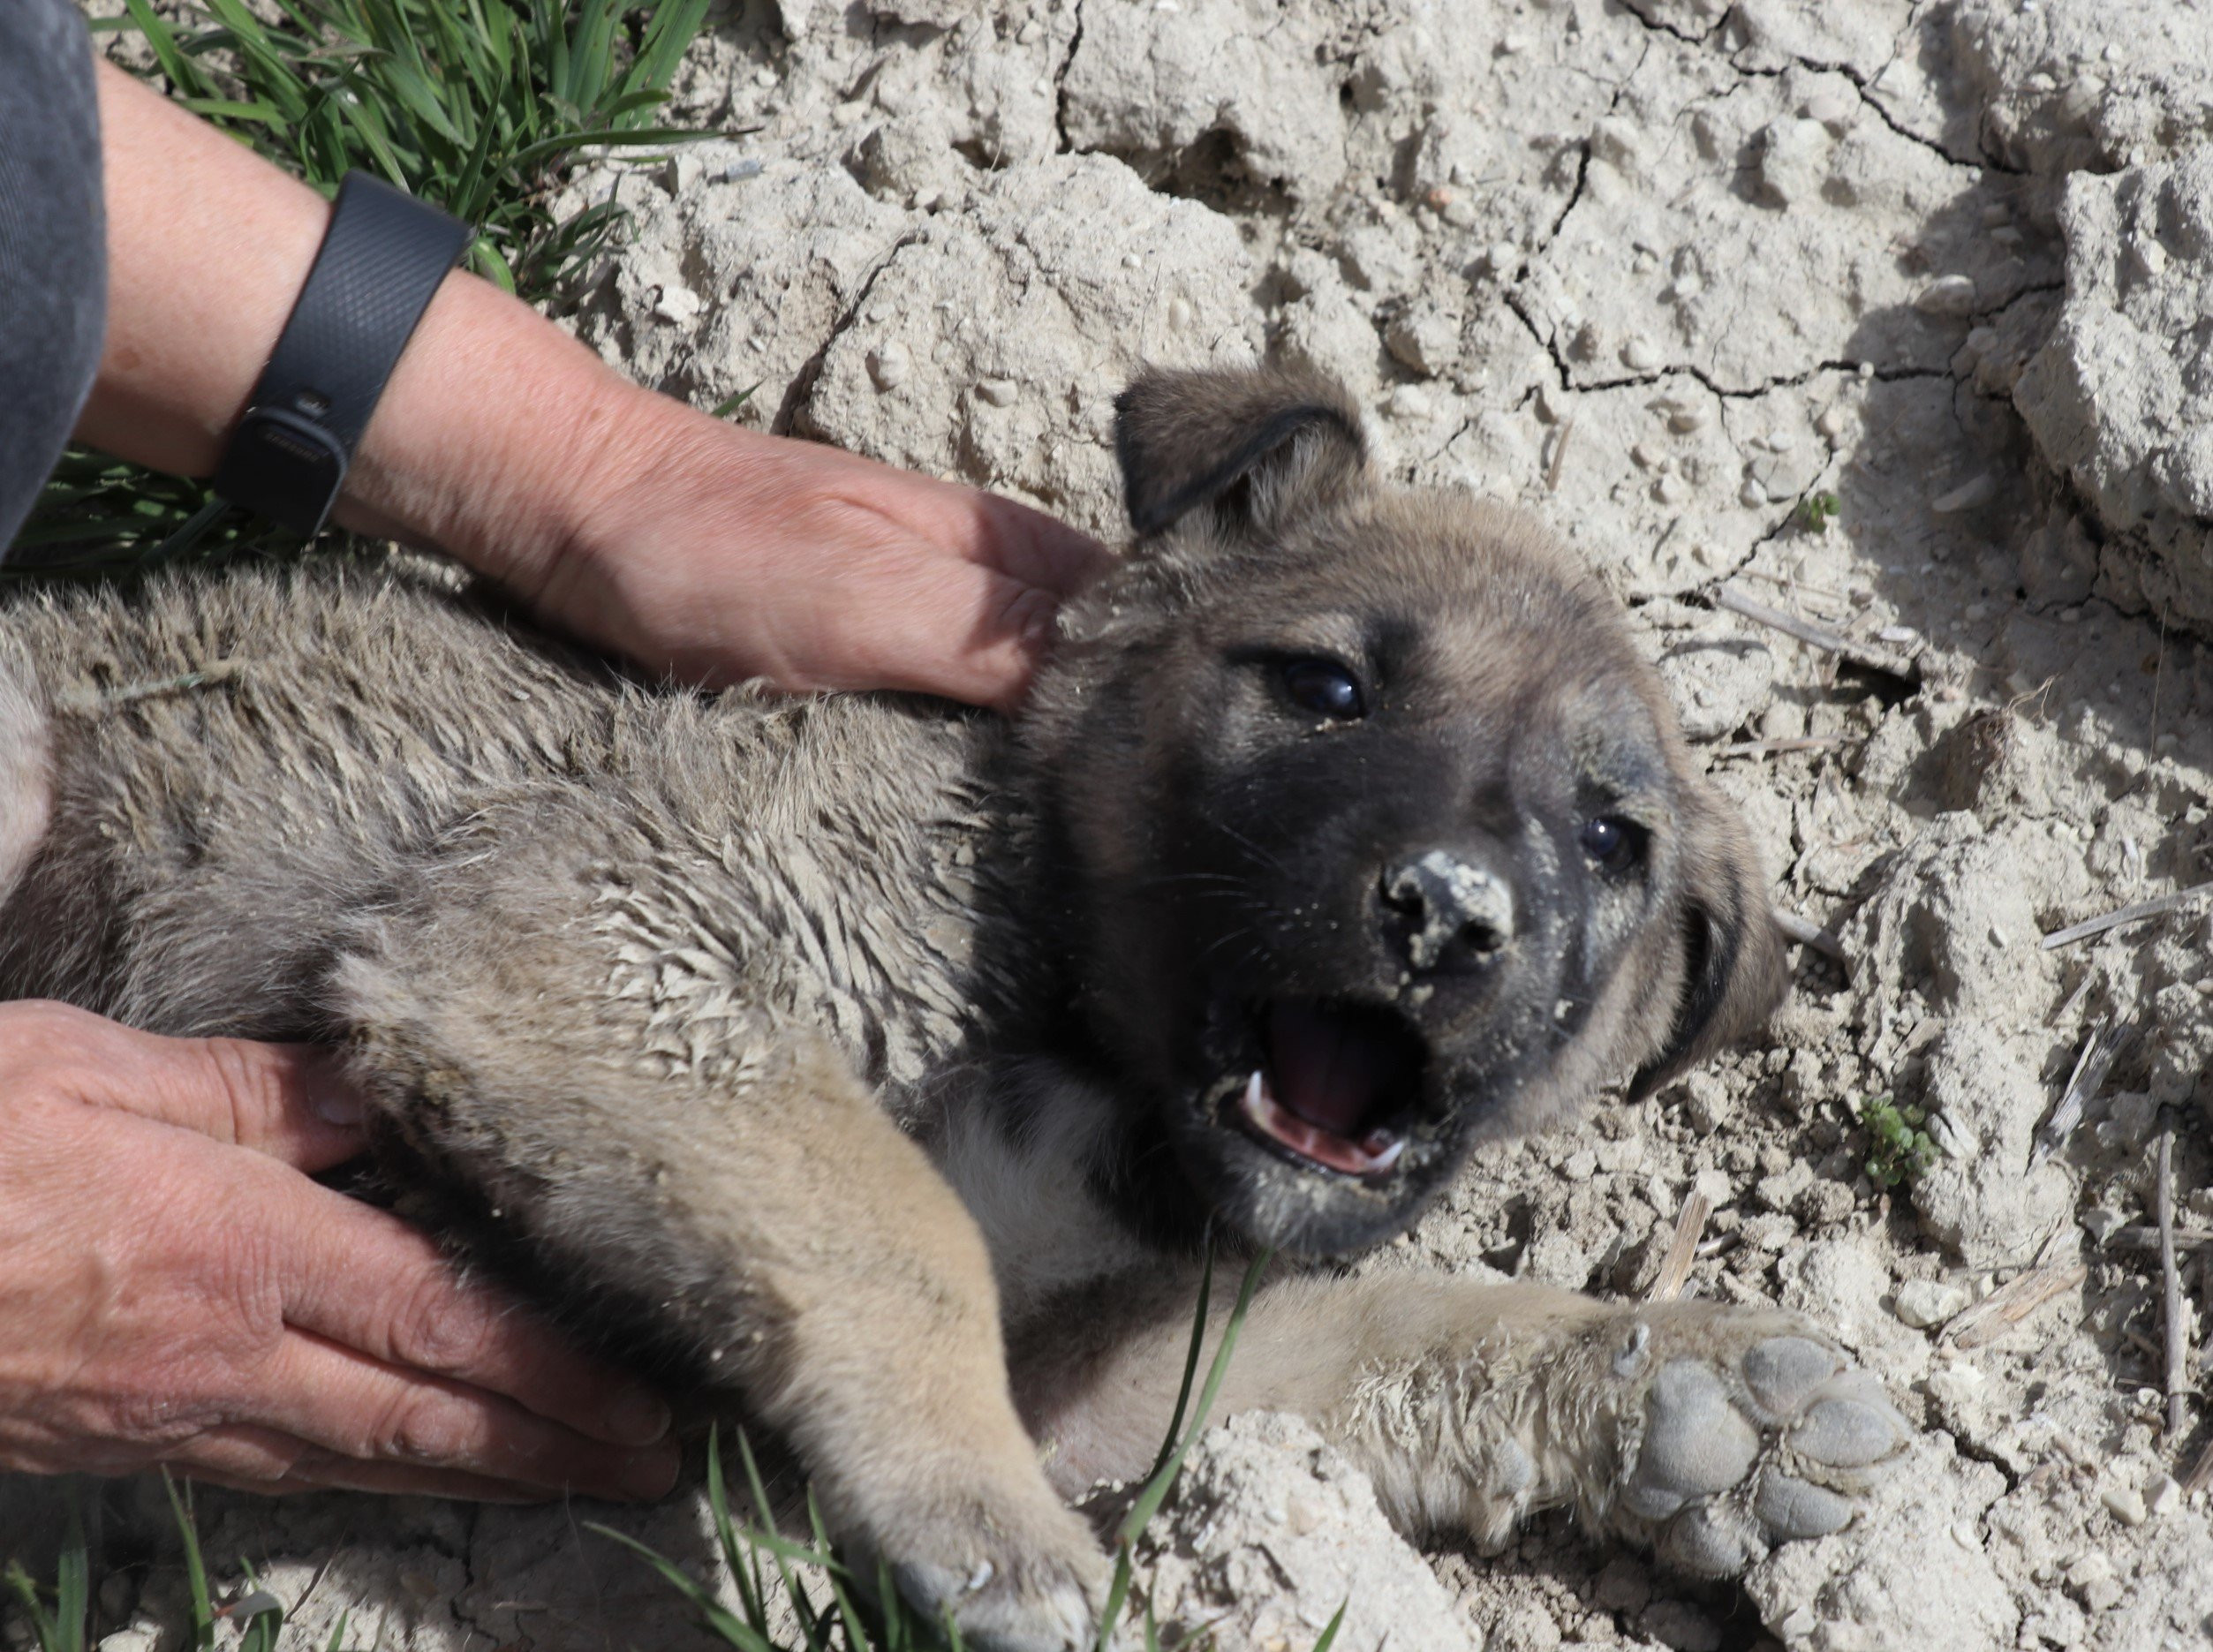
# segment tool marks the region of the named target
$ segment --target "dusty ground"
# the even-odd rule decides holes
[[[1690,1290],[1804,1310],[1849,1344],[1930,1431],[1915,1463],[1851,1529],[1778,1552],[1738,1589],[1696,1588],[1544,1523],[1502,1557],[1415,1552],[1383,1529],[1359,1478],[1290,1423],[1255,1419],[1208,1448],[1155,1550],[1164,1618],[1224,1621],[1225,1644],[1305,1648],[1350,1587],[1345,1648],[1752,1647],[2186,1648],[2213,1636],[2213,1526],[2185,1480],[2207,1441],[2202,1403],[2165,1430],[2160,1264],[2145,1245],[2158,1139],[2172,1130],[2188,1384],[2199,1381],[2213,1191],[2199,1080],[2213,1040],[2208,902],[2046,949],[2062,927],[2213,876],[2213,6],[2177,0],[751,0],[697,56],[680,97],[686,118],[750,134],[579,184],[636,208],[637,241],[603,272],[577,325],[637,377],[708,405],[750,389],[738,418],[1017,493],[1114,533],[1109,398],[1133,364],[1304,356],[1353,384],[1397,473],[1518,499],[1572,537],[1632,604],[1724,786],[1743,801],[1792,912],[1833,934],[1850,969],[1809,953],[1768,1039],[1640,1107],[1603,1102],[1582,1128],[1494,1152],[1389,1256],[1633,1294],[1649,1289],[1689,1195],[1711,1204]],[[329,1500],[211,1520],[210,1553],[252,1556],[311,1626],[348,1603],[396,1648],[687,1647],[698,1640],[660,1584],[558,1511],[525,1513]],[[1929,1110],[1935,1162],[1894,1191],[1870,1180],[1862,1104],[1879,1094]],[[2034,1163],[2035,1141],[2095,1031],[2126,1021],[2138,1030],[2058,1150]],[[1730,591],[1840,634],[1902,668],[1874,671],[1713,606]],[[613,1518],[682,1558],[702,1558],[699,1511],[686,1504]],[[160,1587],[110,1603],[134,1652],[176,1611]],[[2043,1301],[2016,1320],[1976,1305],[2005,1286]]]

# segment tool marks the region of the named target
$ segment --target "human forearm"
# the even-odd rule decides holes
[[[212,471],[313,263],[329,212],[320,195],[124,73],[103,65],[101,85],[111,272],[108,341],[98,381],[77,428],[82,440],[155,468],[194,476]],[[605,432],[629,420],[640,393],[528,307],[476,278],[457,272],[442,287],[397,369],[361,442],[337,516],[342,524],[442,547],[530,589],[544,576],[537,562],[557,554],[593,467],[620,456]]]

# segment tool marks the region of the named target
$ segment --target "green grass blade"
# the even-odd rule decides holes
[[[1183,1369],[1172,1416],[1159,1452],[1147,1478],[1164,1469],[1181,1434],[1203,1348],[1209,1312],[1215,1256],[1212,1233],[1210,1225],[1205,1246],[1202,1273]]]
[[[208,90],[196,66],[187,63],[166,22],[155,12],[147,0],[125,0],[128,19],[151,47],[162,72],[179,93],[203,94]]]
[[[711,0],[665,0],[654,11],[638,54],[625,79],[625,87],[651,89],[666,94],[686,52],[706,23]]]
[[[344,1635],[349,1623],[349,1611],[342,1609],[324,1652],[341,1652]]]
[[[1235,1304],[1228,1318],[1189,1429],[1166,1463],[1151,1477],[1122,1522],[1119,1534],[1122,1543],[1131,1543],[1151,1520],[1167,1494],[1187,1453],[1203,1430],[1222,1383],[1251,1301],[1262,1274],[1273,1256],[1273,1249],[1264,1248],[1256,1255],[1244,1276]]]
[[[57,1562],[55,1619],[59,1634],[51,1642],[42,1642],[43,1652],[86,1652],[90,1600],[89,1555],[82,1519],[79,1489],[72,1485],[66,1537]]]
[[[1328,1652],[1340,1631],[1349,1603],[1348,1597],[1339,1607],[1316,1642],[1312,1652]]]
[[[711,417],[718,419],[727,418],[746,404],[765,381],[759,381],[718,403],[711,411]]]
[[[202,1648],[213,1646],[215,1622],[205,1566],[187,1495],[180,1497],[177,1482],[165,1467],[162,1471],[164,1486],[183,1543],[193,1620],[193,1647]]]
[[[742,1652],[781,1652],[771,1642],[719,1602],[714,1595],[673,1563],[645,1543],[623,1533],[597,1522],[585,1522],[585,1528],[613,1541],[634,1552],[687,1598],[705,1616],[713,1630]]]

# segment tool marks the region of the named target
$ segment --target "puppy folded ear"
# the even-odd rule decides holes
[[[1682,851],[1682,893],[1679,902],[1684,975],[1675,1013],[1662,1050],[1637,1068],[1628,1089],[1629,1099],[1641,1100],[1728,1045],[1758,1029],[1779,1004],[1789,987],[1781,932],[1774,919],[1765,877],[1756,851],[1733,812],[1717,799],[1704,799],[1688,824]]]
[[[1319,373],[1281,368],[1242,371],[1144,371],[1116,400],[1115,442],[1129,519],[1140,539],[1165,532],[1195,513],[1205,512],[1219,530],[1262,533],[1297,511],[1359,484],[1366,476],[1367,453],[1356,409],[1342,385]]]

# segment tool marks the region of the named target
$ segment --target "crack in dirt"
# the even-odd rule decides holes
[[[768,426],[771,434],[792,435],[797,419],[805,412],[829,351],[851,328],[880,278],[903,250],[925,240],[928,229],[919,226],[903,234],[864,276],[853,301],[841,312],[823,342],[797,372]]]
[[[1073,25],[1067,51],[1054,76],[1055,103],[1054,118],[1057,154],[1072,154],[1076,151],[1069,130],[1069,94],[1065,86],[1084,35],[1084,0],[1076,0],[1072,9]]]
[[[1732,388],[1714,381],[1709,369],[1689,363],[1664,366],[1654,370],[1590,381],[1579,381],[1556,340],[1545,336],[1517,297],[1526,283],[1518,283],[1501,291],[1500,299],[1552,362],[1564,392],[1572,394],[1597,393],[1619,389],[1662,387],[1670,378],[1688,377],[1718,399],[1726,401],[1758,399],[1777,390],[1803,387],[1826,373],[1860,377],[1867,363],[1839,358],[1823,360],[1801,372],[1767,379],[1753,388]],[[1877,382],[1889,383],[1923,379],[1960,379],[1948,367],[1877,366],[1864,375]]]
[[[1685,44],[1703,46],[1725,27],[1734,14],[1734,8],[1726,9],[1703,34],[1688,33],[1666,22],[1648,16],[1639,9],[1635,0],[1621,0],[1622,11],[1648,32],[1665,34]]]
[[[1977,141],[1976,159],[1964,160],[1953,155],[1940,143],[1909,129],[1870,91],[1874,77],[1864,76],[1850,64],[1827,61],[1792,54],[1789,58],[1794,65],[1817,72],[1834,73],[1851,82],[1862,106],[1872,112],[1893,134],[1933,154],[1949,166],[1963,169],[1975,169],[2015,177],[2029,176],[2028,170],[1990,158]],[[1771,79],[1780,79],[1787,69],[1768,69],[1745,64],[1733,54],[1726,58],[1733,72],[1748,77]],[[1896,60],[1895,42],[1892,62]]]

